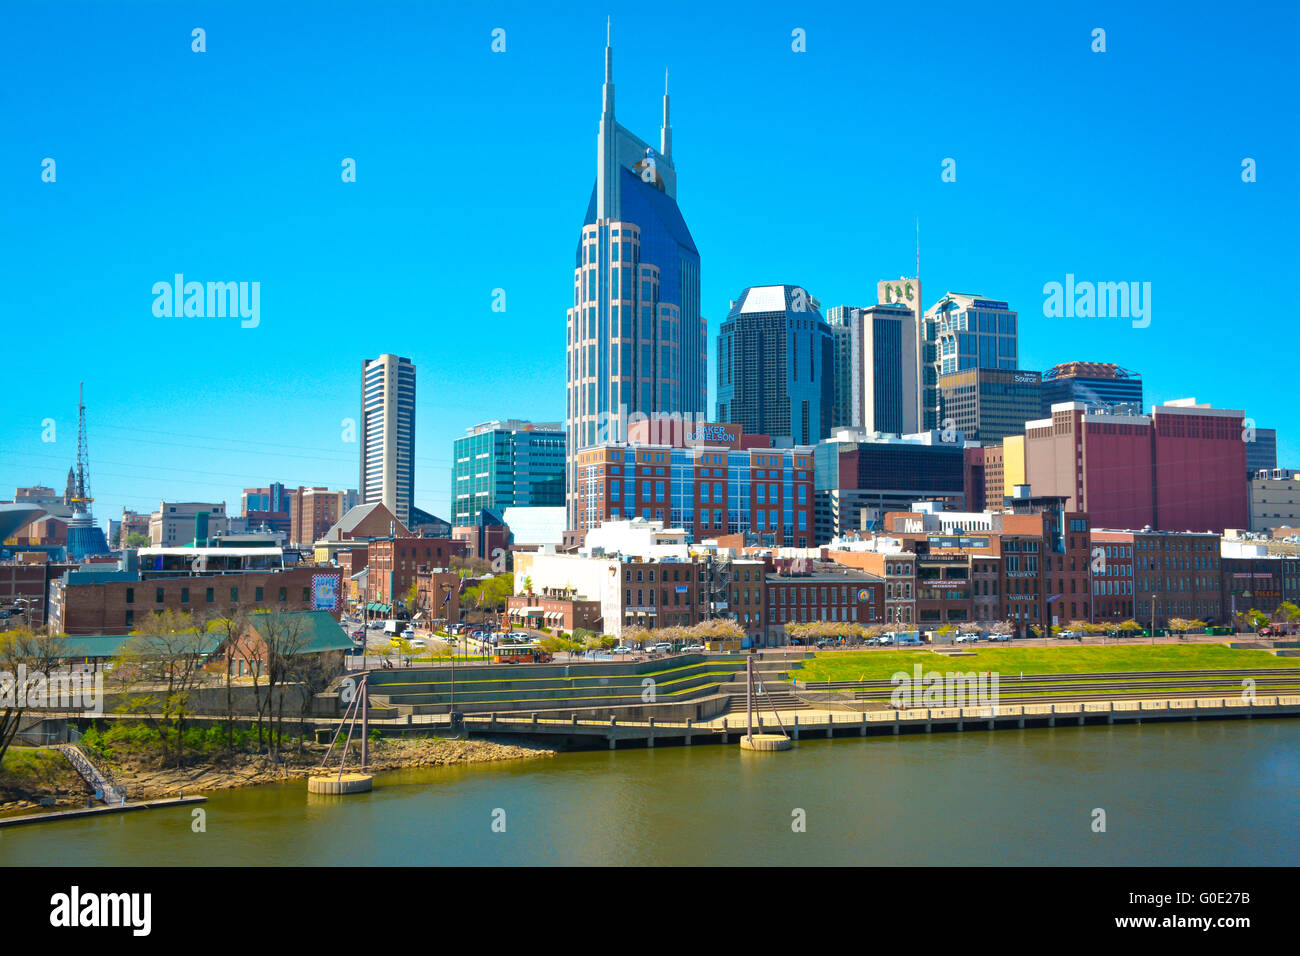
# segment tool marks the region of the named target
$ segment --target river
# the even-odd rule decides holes
[[[415,770],[381,775],[372,794],[338,798],[308,796],[303,782],[215,793],[204,806],[206,831],[194,833],[191,806],[0,830],[0,865],[449,865],[876,864],[909,865],[1294,865],[1300,849],[1300,721],[1282,719],[1051,728],[802,741],[790,753],[758,754],[716,745],[570,753],[533,761]],[[1094,832],[1095,809],[1105,810],[1105,832]]]

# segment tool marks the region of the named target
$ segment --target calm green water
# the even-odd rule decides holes
[[[207,833],[191,832],[191,808],[167,809],[0,831],[0,865],[533,864],[876,864],[1293,865],[1300,855],[1300,721],[1255,721],[1085,727],[803,741],[792,753],[751,754],[729,745],[577,753],[523,763],[403,772],[379,777],[373,794],[346,798],[309,797],[303,783],[218,793],[206,804]],[[1107,833],[1091,832],[1092,810],[1099,807],[1107,813]],[[506,833],[492,832],[493,811],[505,810]],[[792,832],[792,811],[806,813],[806,832]]]

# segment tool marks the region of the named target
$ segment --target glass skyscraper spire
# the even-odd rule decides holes
[[[626,439],[629,417],[662,413],[703,417],[707,398],[707,330],[700,312],[700,264],[698,252],[677,204],[667,86],[663,97],[663,119],[659,152],[615,121],[612,50],[607,38],[602,112],[597,139],[596,179],[576,252],[572,303],[567,313],[566,492],[569,528],[577,528],[577,452],[584,447]]]

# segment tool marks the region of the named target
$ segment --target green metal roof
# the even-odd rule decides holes
[[[62,656],[66,659],[84,658],[101,659],[108,659],[118,656],[130,640],[141,638],[137,633],[123,635],[93,635],[73,636],[65,637]],[[211,635],[198,646],[204,655],[214,653],[219,647],[221,642],[219,636]]]
[[[338,650],[350,650],[354,647],[352,640],[332,615],[324,611],[288,611],[284,612],[256,612],[250,615],[250,626],[256,631],[261,618],[268,613],[282,613],[286,616],[302,620],[304,630],[305,642],[299,653],[319,653]]]

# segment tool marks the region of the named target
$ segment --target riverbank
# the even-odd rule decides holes
[[[192,761],[181,767],[156,767],[145,757],[133,756],[114,762],[95,755],[96,763],[109,768],[130,801],[152,800],[299,780],[318,772],[327,747],[309,744],[301,751],[287,752],[274,761],[266,754],[224,754]],[[541,746],[524,746],[481,740],[460,740],[436,738],[409,738],[377,740],[370,745],[370,769],[374,772],[492,762],[529,760],[555,756],[556,750]],[[62,755],[50,750],[33,750],[29,761],[40,763],[43,775],[25,775],[21,783],[0,791],[0,814],[22,813],[41,808],[41,798],[55,798],[54,808],[82,807],[87,799],[84,784]],[[357,755],[349,755],[349,769],[356,769]],[[330,762],[337,769],[337,749]]]
[[[266,755],[236,754],[181,768],[152,768],[141,766],[114,767],[112,771],[131,799],[154,799],[192,793],[226,790],[301,779],[318,773],[326,748],[311,746],[301,752],[286,753],[275,763]],[[554,756],[555,751],[549,748],[503,744],[480,740],[452,740],[437,738],[380,739],[370,745],[369,767],[372,772],[490,762],[536,759]],[[356,755],[349,755],[348,769],[356,769]],[[330,762],[335,769],[338,754],[337,749]]]

